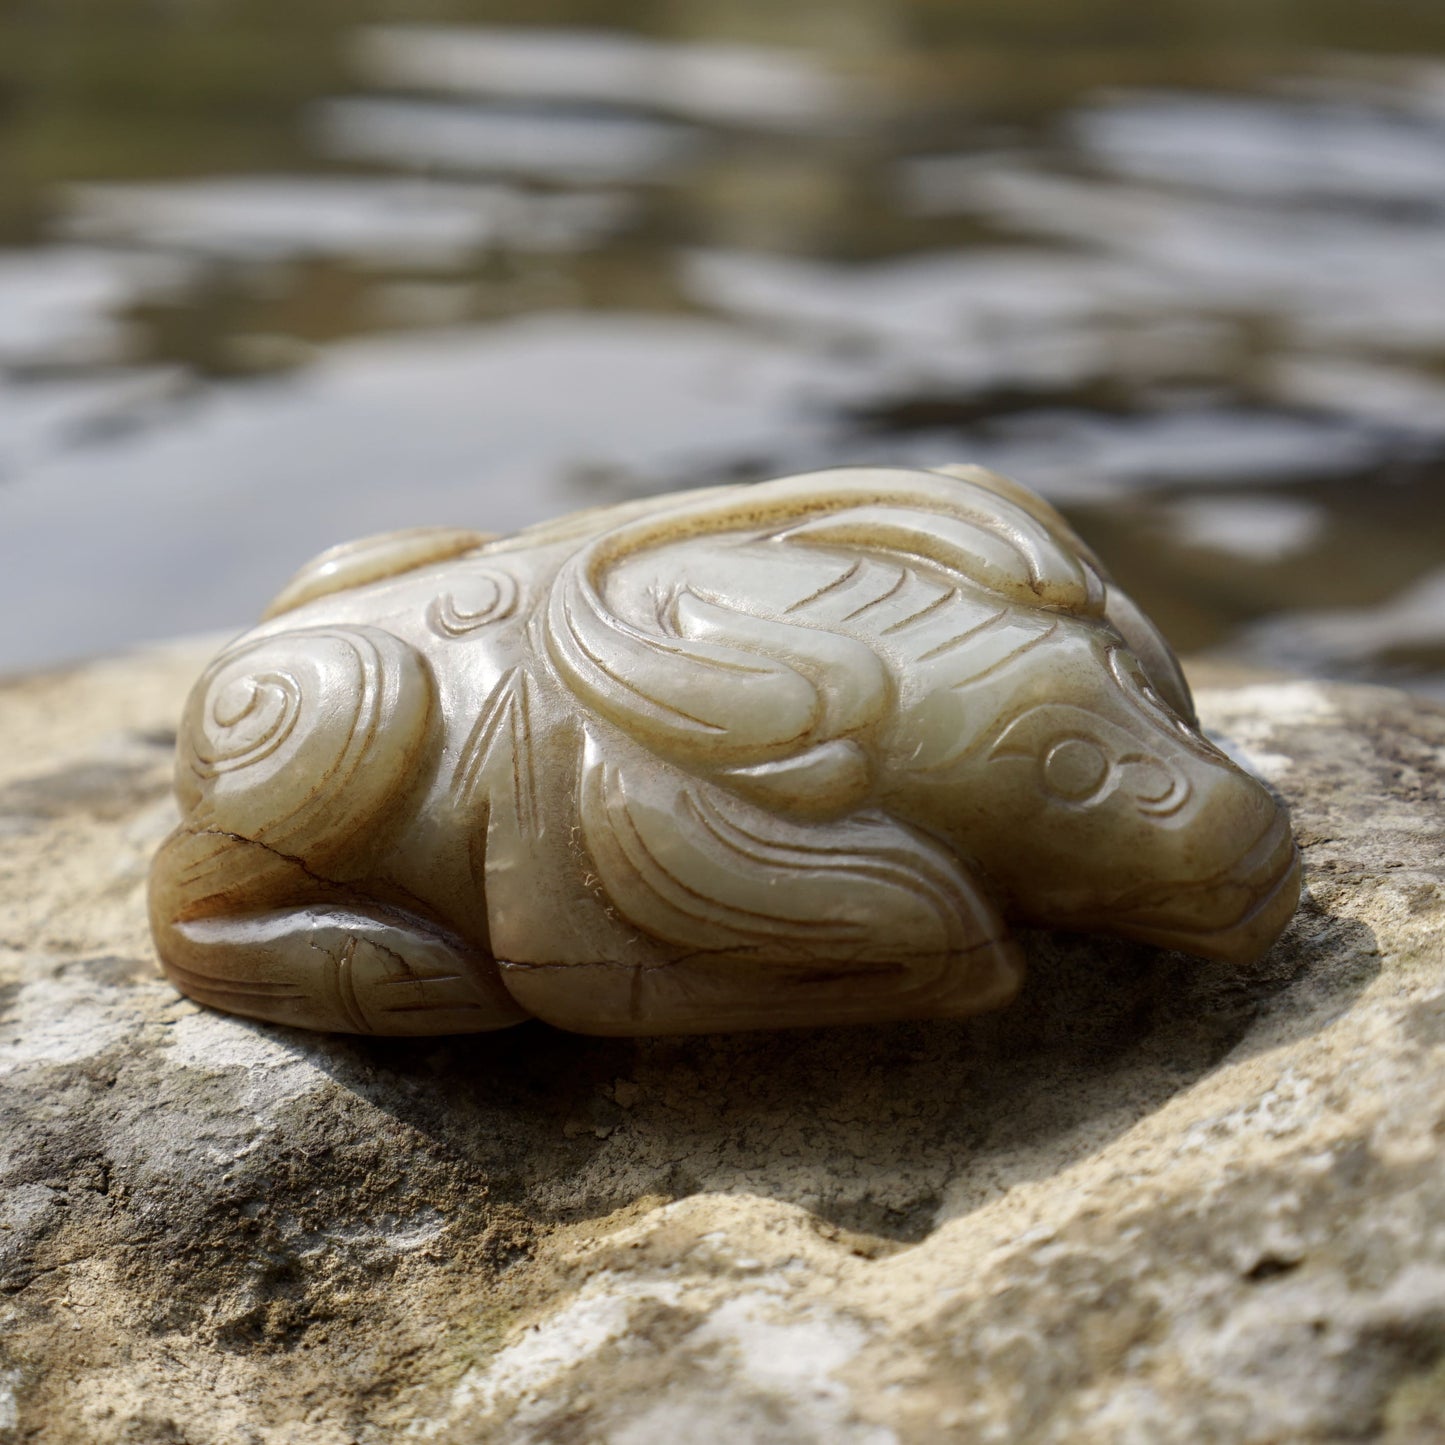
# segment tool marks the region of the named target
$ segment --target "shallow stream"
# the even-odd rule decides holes
[[[245,624],[288,573],[315,550],[361,532],[439,521],[499,531],[597,500],[847,462],[979,460],[1042,490],[1063,507],[1180,648],[1316,673],[1397,681],[1445,696],[1445,6],[1227,0],[825,0],[721,0],[325,3],[321,0],[0,0],[0,671],[39,666],[151,638]]]

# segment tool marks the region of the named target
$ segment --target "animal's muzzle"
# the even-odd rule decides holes
[[[1233,863],[1205,881],[1174,891],[1172,896],[1156,905],[1136,908],[1118,919],[1116,931],[1124,935],[1207,958],[1238,964],[1254,963],[1266,953],[1297,908],[1300,891],[1300,857],[1283,810],[1277,810],[1267,827]]]

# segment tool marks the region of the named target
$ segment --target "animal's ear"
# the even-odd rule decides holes
[[[1030,515],[1068,548],[1084,558],[1105,581],[1109,574],[1098,557],[1086,544],[1059,511],[1042,497],[1011,479],[974,464],[950,464],[929,468],[934,472],[963,482],[991,493]]]
[[[1011,602],[1086,615],[1100,613],[1103,603],[1103,580],[1069,529],[1056,530],[1057,514],[1016,485],[983,473],[998,485],[985,485],[958,470],[950,473],[953,483],[933,471],[858,467],[811,474],[762,485],[754,491],[771,495],[774,506],[794,504],[802,515],[797,523],[776,533],[785,540],[844,545],[864,551],[897,552],[925,558]]]
[[[268,620],[324,596],[368,584],[449,559],[489,542],[496,534],[442,527],[422,527],[374,535],[337,545],[318,555],[294,574],[268,606],[263,617]]]
[[[1009,479],[978,466],[962,464],[936,467],[931,470],[992,492],[1024,510],[1085,559],[1106,583],[1105,617],[1138,658],[1150,682],[1175,712],[1192,725],[1197,722],[1192,696],[1176,656],[1160,632],[1131,599],[1112,583],[1103,564],[1056,509],[1043,499]]]
[[[667,768],[620,738],[588,736],[579,793],[580,833],[603,893],[624,919],[664,946],[630,960],[586,961],[550,969],[503,965],[505,983],[527,1008],[554,1023],[591,1032],[673,1032],[967,1015],[1006,1002],[1022,980],[1021,958],[994,906],[959,863],[940,846],[880,812],[862,812],[827,822],[798,822],[740,800],[727,790]]]
[[[1102,611],[1103,585],[1088,568],[1030,518],[989,495],[955,514],[922,509],[904,499],[857,507],[808,520],[779,534],[783,542],[847,548],[858,552],[924,558],[952,574],[1013,604],[1084,614]]]
[[[1159,630],[1128,596],[1116,587],[1109,586],[1105,618],[1122,637],[1139,662],[1149,682],[1174,712],[1191,727],[1199,725],[1190,687],[1175,654]]]

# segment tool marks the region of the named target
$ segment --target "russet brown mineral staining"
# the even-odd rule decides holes
[[[334,548],[289,583],[262,624],[221,653],[194,687],[181,728],[176,783],[184,819],[154,860],[149,901],[163,967],[192,998],[233,1012],[316,1029],[411,1035],[496,1029],[533,1016],[582,1032],[637,1035],[964,1015],[1008,1003],[1023,976],[1011,923],[1117,934],[1240,965],[1264,954],[1295,910],[1299,861],[1281,805],[1197,732],[1188,688],[1168,646],[1051,507],[1019,486],[976,468],[838,470],[585,512],[509,537],[427,528]]]

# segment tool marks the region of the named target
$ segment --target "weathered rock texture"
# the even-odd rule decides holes
[[[503,1034],[407,1043],[304,1035],[202,1011],[156,976],[141,899],[148,856],[173,821],[168,776],[179,701],[210,647],[201,645],[10,684],[0,699],[0,1440],[338,1444],[342,1442],[746,1442],[1426,1440],[1445,1432],[1445,808],[1445,712],[1387,691],[1196,675],[1204,722],[1288,796],[1306,857],[1308,898],[1272,959],[1247,974],[1130,945],[1032,940],[1032,977],[1011,1009],[973,1022],[714,1038],[599,1041],[528,1025]]]

